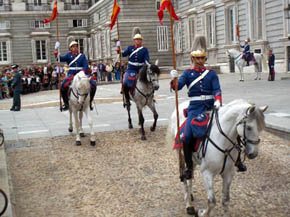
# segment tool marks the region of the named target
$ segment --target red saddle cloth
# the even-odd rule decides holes
[[[185,131],[186,121],[188,120],[185,120],[179,128],[180,135],[180,139],[179,141],[178,134],[176,134],[175,140],[174,144],[173,149],[178,149],[183,146],[183,142],[185,138]],[[194,151],[197,151],[202,140],[203,139],[197,138],[195,144],[191,144],[194,145]]]

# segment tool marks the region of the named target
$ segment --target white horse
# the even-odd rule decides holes
[[[160,73],[160,70],[158,66],[158,60],[156,60],[155,64],[145,64],[140,70],[138,74],[138,77],[134,93],[130,93],[130,99],[135,102],[137,108],[139,120],[139,124],[141,127],[141,140],[146,140],[145,132],[144,127],[144,117],[142,111],[145,106],[148,106],[153,113],[154,120],[153,124],[150,129],[151,131],[155,131],[156,126],[158,117],[158,114],[155,107],[154,92],[159,89],[159,84],[158,77]],[[128,118],[128,125],[130,129],[133,128],[130,112],[130,106],[131,105],[127,106]]]
[[[73,132],[72,119],[72,113],[74,116],[76,132],[76,145],[81,145],[80,137],[84,137],[84,132],[82,127],[82,123],[83,113],[85,113],[89,123],[91,139],[90,137],[90,143],[93,147],[95,144],[95,135],[93,131],[93,122],[90,113],[89,104],[90,106],[90,78],[88,78],[82,70],[75,75],[69,91],[70,94],[69,99],[69,109],[70,117],[69,128],[69,132]]]
[[[226,51],[226,52],[229,57],[234,58],[235,64],[238,68],[240,72],[240,81],[244,81],[244,79],[243,68],[247,66],[246,65],[247,62],[242,58],[243,54],[243,53],[235,49],[230,49]],[[265,70],[267,66],[266,60],[263,54],[258,53],[254,53],[254,57],[256,61],[257,62],[251,61],[250,60],[249,65],[254,65],[255,69],[256,73],[257,71],[257,77],[254,79],[257,80],[261,80],[261,77],[262,65]]]
[[[242,150],[249,159],[254,159],[258,154],[258,145],[260,141],[259,136],[260,132],[264,129],[265,125],[263,112],[267,109],[267,105],[259,108],[243,100],[235,100],[220,108],[218,112],[218,120],[214,117],[209,135],[206,139],[203,147],[199,146],[199,151],[193,154],[194,169],[199,164],[207,193],[208,201],[208,206],[206,210],[201,209],[197,212],[196,212],[192,203],[193,198],[192,193],[192,179],[184,181],[186,209],[188,214],[199,216],[214,216],[214,209],[216,202],[213,185],[213,180],[216,175],[220,174],[223,180],[222,198],[222,202],[225,214],[229,214],[228,209],[230,198],[230,187],[235,171],[235,166],[234,166],[238,156],[239,150]],[[172,146],[172,140],[177,133],[176,118],[176,112],[175,110],[171,117],[171,121],[168,128],[168,135]],[[178,106],[181,120],[180,124],[184,122],[185,118],[182,114],[184,108],[188,106],[189,102],[187,101]]]

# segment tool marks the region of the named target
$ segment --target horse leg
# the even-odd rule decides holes
[[[214,210],[215,204],[216,206],[216,201],[214,193],[213,184],[213,175],[210,171],[206,170],[204,170],[203,172],[202,170],[202,175],[205,186],[207,192],[208,202],[208,206],[206,210],[199,210],[198,215],[199,216],[207,216],[212,217],[210,216],[215,216]]]
[[[197,212],[196,212],[193,204],[192,187],[192,179],[186,180],[185,178],[184,183],[184,190],[185,194],[184,195],[184,199],[186,204],[186,208],[187,214],[192,215],[193,215],[197,216]]]
[[[93,130],[93,121],[88,107],[85,111],[86,116],[88,120],[88,122],[90,129],[90,144],[91,146],[95,146],[96,142],[94,141],[96,140],[94,131]]]
[[[79,121],[80,125],[79,127],[80,129],[80,137],[84,137],[85,136],[84,133],[82,126],[83,112],[84,111],[80,111],[79,114],[79,119],[80,123]]]
[[[130,104],[127,105],[128,119],[128,128],[131,129],[133,128],[131,117],[130,112]]]
[[[224,211],[224,215],[227,216],[229,216],[229,207],[228,207],[230,200],[230,187],[234,173],[234,171],[233,169],[227,172],[228,173],[223,173],[222,177],[223,179],[222,199],[222,203]]]
[[[240,73],[240,81],[244,81],[243,68],[243,66],[241,65],[238,66]]]
[[[76,135],[76,145],[79,146],[81,145],[80,136],[80,129],[79,127],[80,125],[78,116],[77,111],[73,111],[75,121]]]
[[[69,132],[73,132],[72,119],[72,111],[73,110],[69,109],[69,126],[68,130]]]
[[[153,113],[154,120],[153,124],[150,128],[150,129],[152,132],[155,131],[158,117],[158,114],[156,110],[154,101],[152,99],[152,103],[149,105],[148,106],[151,110]]]
[[[142,109],[137,108],[138,112],[139,122],[141,128],[140,129],[142,135],[141,136],[141,140],[146,140],[145,132],[144,127],[144,117],[142,113]]]

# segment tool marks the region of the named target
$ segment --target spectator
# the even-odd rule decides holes
[[[268,81],[274,81],[275,79],[275,72],[274,68],[275,62],[275,54],[274,56],[273,52],[271,48],[268,52],[268,60],[269,72]]]
[[[120,62],[116,62],[115,65],[114,69],[115,77],[116,80],[120,80],[121,71]]]
[[[113,67],[110,61],[109,60],[106,64],[106,69],[105,67],[106,71],[106,76],[108,83],[110,81],[111,83],[112,79],[112,75]]]
[[[97,80],[98,78],[98,68],[95,62],[93,62],[91,66],[92,75],[93,74],[95,74]]]
[[[105,64],[104,66],[102,59],[98,65],[98,69],[100,73],[100,81],[104,81],[105,79],[104,80],[105,76]]]
[[[13,111],[20,111],[21,107],[21,102],[20,95],[22,88],[22,81],[20,72],[18,70],[18,66],[17,64],[13,64],[12,67],[14,75],[13,80],[11,85],[13,89],[13,104],[10,110]]]

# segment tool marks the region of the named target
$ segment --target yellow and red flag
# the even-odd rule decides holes
[[[57,7],[57,0],[56,0],[54,4],[51,16],[49,19],[44,19],[43,23],[45,24],[54,20],[58,14]]]
[[[110,28],[112,29],[115,24],[115,23],[117,19],[117,17],[120,11],[120,8],[117,2],[117,0],[114,0],[114,3],[111,17],[111,21]]]
[[[166,8],[170,15],[171,16],[176,20],[180,20],[179,19],[176,14],[174,8],[174,7],[171,1],[169,0],[162,0],[160,8],[158,12],[159,20],[160,20],[160,24],[162,24],[163,14],[164,16],[163,11]]]

